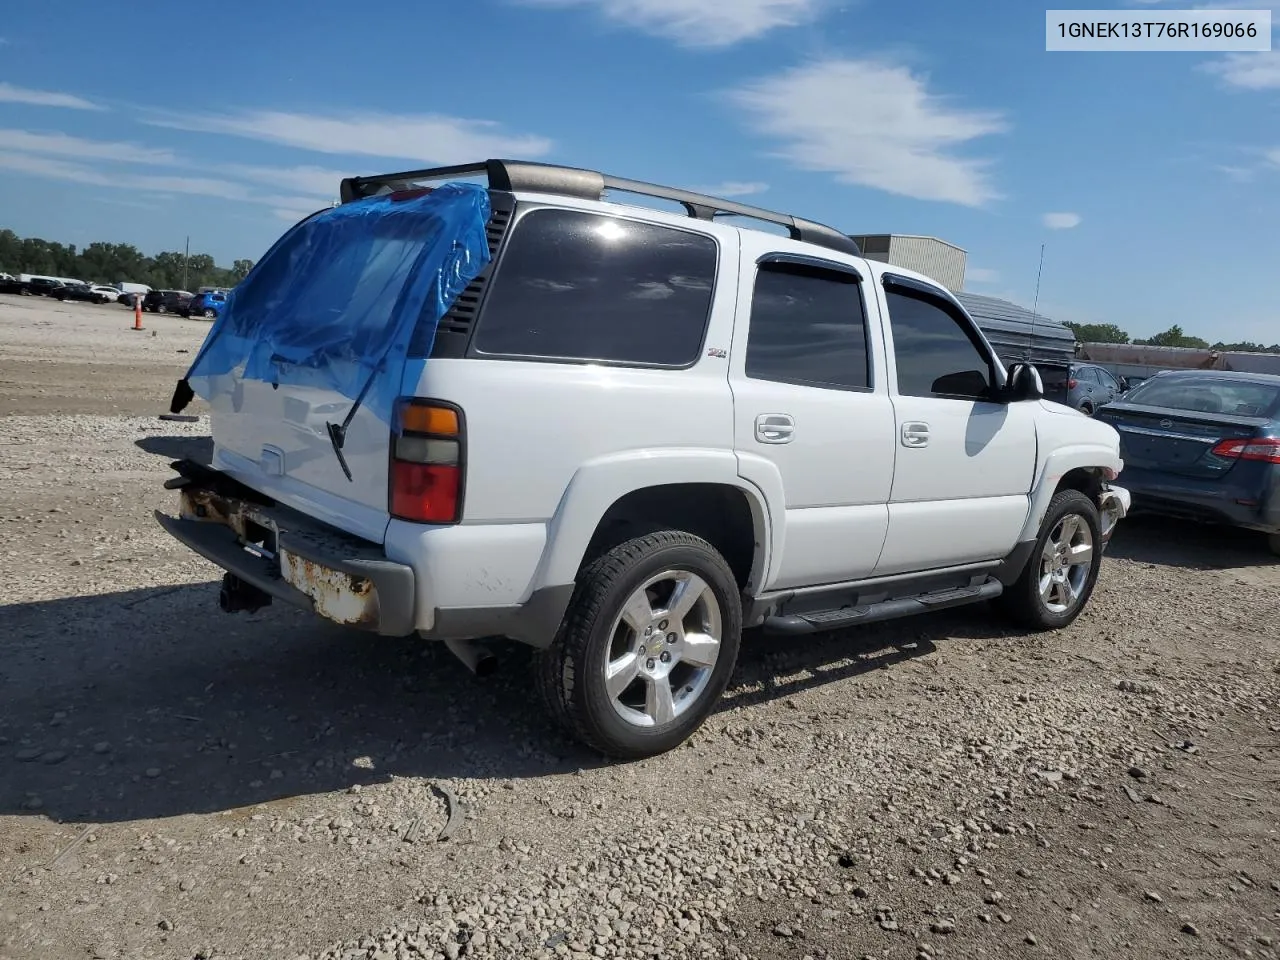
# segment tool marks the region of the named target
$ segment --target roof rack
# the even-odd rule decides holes
[[[608,175],[585,169],[534,162],[490,159],[473,163],[361,177],[343,178],[340,187],[340,196],[343,203],[412,186],[423,181],[438,180],[485,174],[490,189],[553,194],[597,201],[603,200],[606,191],[612,190],[674,201],[682,205],[690,217],[709,221],[724,213],[784,226],[792,239],[859,256],[862,252],[854,239],[829,226],[793,216],[685,190]]]

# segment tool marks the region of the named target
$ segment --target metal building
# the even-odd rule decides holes
[[[933,237],[909,235],[853,235],[865,257],[913,270],[934,280],[954,293],[962,291],[967,255],[965,250],[955,245]]]
[[[1063,324],[1006,300],[970,293],[959,292],[955,295],[985,335],[997,353],[1006,363],[1016,360],[1028,360],[1038,363],[1048,362],[1062,364],[1071,361],[1075,354],[1076,342],[1074,333]]]

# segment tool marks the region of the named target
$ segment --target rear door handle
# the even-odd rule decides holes
[[[755,437],[758,442],[772,444],[788,443],[792,440],[794,433],[794,419],[788,414],[762,414],[756,417],[755,426]]]
[[[901,441],[904,446],[918,448],[927,446],[929,441],[929,428],[927,423],[919,422],[904,422],[901,429]]]

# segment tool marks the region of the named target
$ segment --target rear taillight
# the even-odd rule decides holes
[[[1224,440],[1217,444],[1212,451],[1214,455],[1229,459],[1257,461],[1280,464],[1280,438],[1263,437],[1259,438]]]
[[[1069,390],[1073,390],[1077,388],[1079,384],[1079,380],[1072,378],[1067,381],[1067,386]]]
[[[412,399],[400,402],[391,440],[389,483],[389,513],[396,518],[421,523],[450,524],[460,521],[465,441],[462,414],[456,407],[436,401]]]

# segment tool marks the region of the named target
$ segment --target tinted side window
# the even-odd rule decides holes
[[[783,263],[764,263],[758,271],[753,292],[745,367],[747,377],[795,384],[845,389],[869,387],[866,321],[858,278],[847,272]]]
[[[891,289],[886,291],[897,366],[898,392],[906,396],[984,399],[990,396],[994,384],[991,364],[955,317],[927,298]]]
[[[479,352],[511,356],[610,361],[679,366],[690,364],[698,358],[710,310],[717,263],[716,241],[702,234],[579,211],[544,209],[529,213],[516,224],[483,307],[475,342]]]

